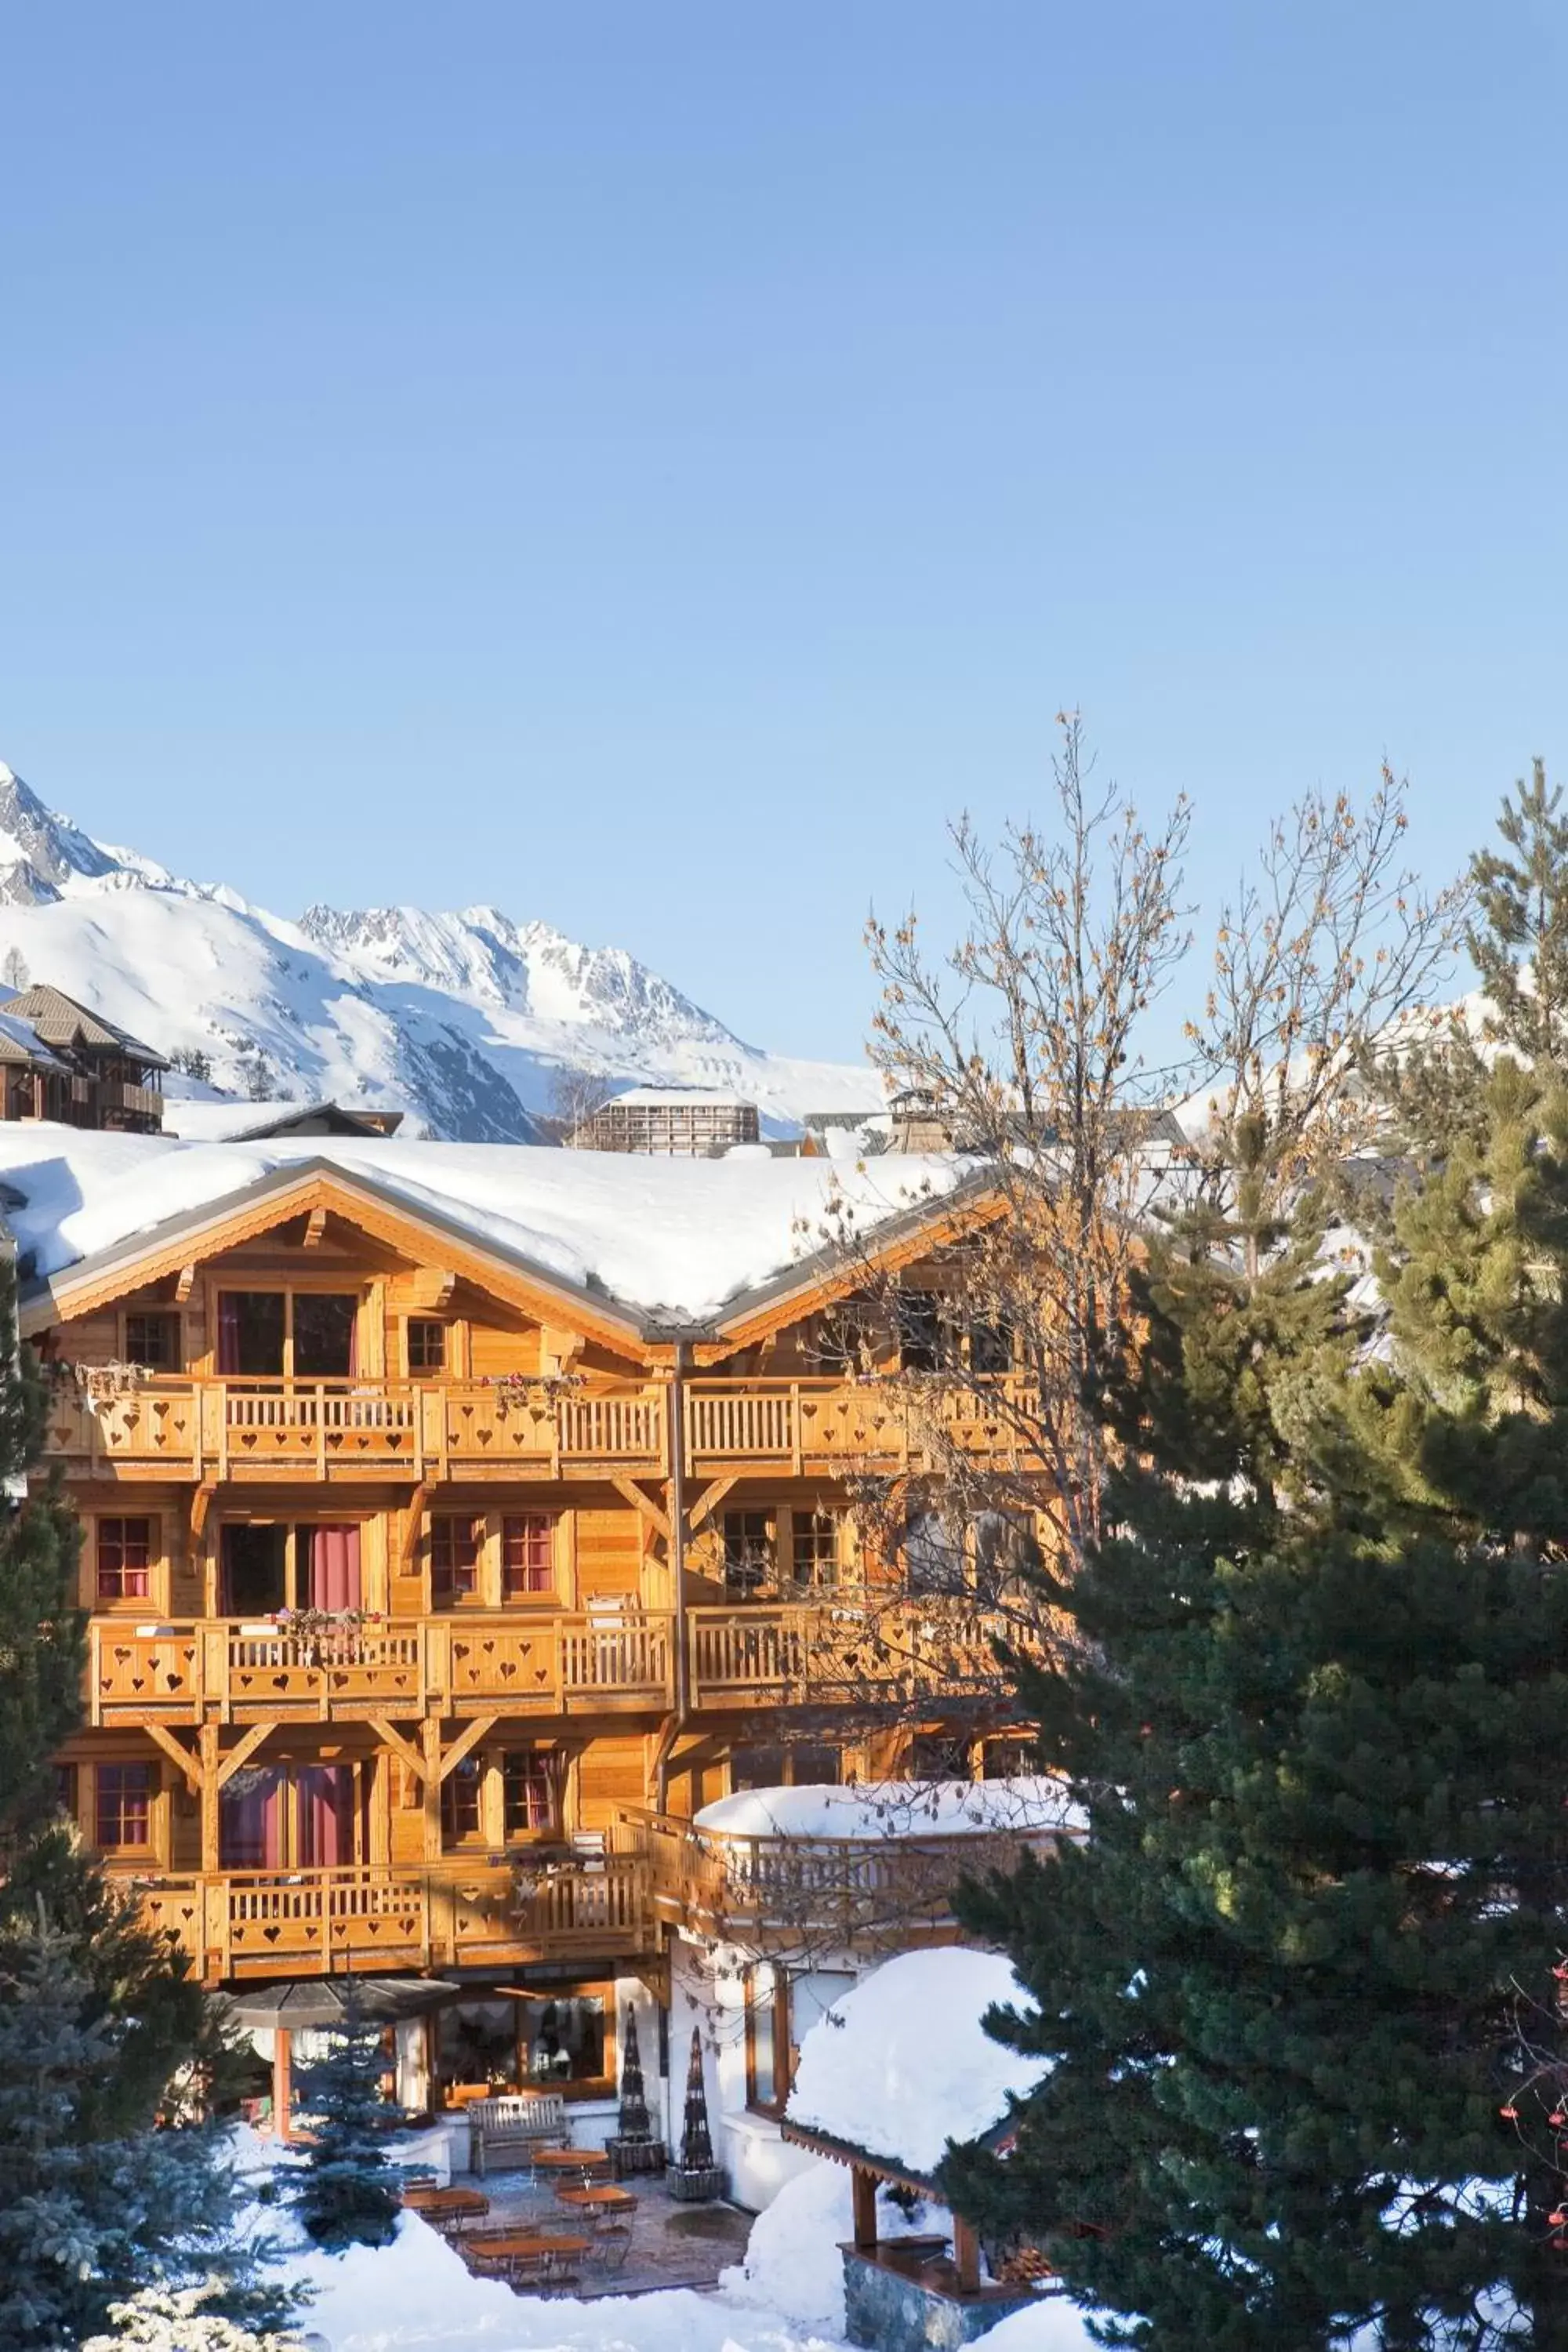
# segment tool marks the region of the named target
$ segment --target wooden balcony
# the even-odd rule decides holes
[[[957,1931],[951,1909],[952,1892],[963,1874],[1014,1868],[1026,1848],[1044,1856],[1055,1852],[1060,1832],[1047,1829],[921,1835],[917,1819],[905,1831],[892,1819],[881,1833],[860,1839],[736,1836],[704,1831],[659,1813],[625,1809],[618,1815],[614,1837],[618,1853],[646,1863],[654,1906],[662,1920],[715,1938],[763,1948],[826,1951],[876,1948],[952,1939]]]
[[[994,1385],[994,1409],[982,1394],[937,1386],[928,1398],[895,1381],[799,1380],[693,1382],[685,1389],[686,1466],[692,1476],[739,1475],[771,1468],[795,1475],[842,1475],[858,1466],[884,1471],[919,1466],[931,1451],[929,1440],[933,1416],[939,1417],[948,1437],[975,1457],[1011,1457],[1019,1445],[1015,1409],[1026,1402],[1026,1383],[999,1375]]]
[[[173,1934],[207,1982],[265,1975],[324,1974],[347,1969],[379,1971],[609,1958],[651,1950],[657,1938],[647,1864],[638,1855],[616,1854],[598,1862],[543,1866],[481,1864],[469,1872],[453,1861],[428,1874],[373,1868],[232,1873],[135,1881],[144,1923]]]
[[[89,1628],[89,1712],[91,1724],[362,1720],[375,1715],[418,1717],[430,1714],[549,1718],[664,1712],[674,1703],[673,1620],[664,1613],[513,1612],[504,1617],[460,1614],[411,1621],[382,1621],[322,1635],[305,1635],[248,1621],[215,1620],[135,1625],[97,1617]]]
[[[928,1698],[947,1703],[994,1699],[1010,1686],[993,1644],[1003,1634],[1016,1643],[1020,1628],[979,1613],[954,1601],[858,1601],[847,1595],[841,1603],[806,1602],[695,1609],[689,1613],[691,1705],[698,1710],[749,1709],[758,1706],[855,1706],[885,1709]]]
[[[584,1392],[552,1392],[534,1383],[429,1384],[380,1381],[200,1381],[154,1378],[123,1392],[94,1394],[68,1380],[58,1381],[50,1402],[46,1450],[69,1477],[185,1480],[195,1482],[400,1480],[409,1483],[562,1478],[596,1474],[663,1475],[667,1461],[667,1391],[656,1382]]]

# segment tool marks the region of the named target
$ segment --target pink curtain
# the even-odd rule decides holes
[[[352,1864],[353,1856],[352,1769],[342,1764],[303,1768],[296,1772],[300,1864],[308,1868],[331,1868]]]
[[[239,1298],[237,1294],[219,1292],[218,1302],[217,1368],[220,1375],[236,1376],[239,1370]]]
[[[360,1529],[356,1524],[315,1527],[310,1531],[309,1584],[309,1605],[315,1609],[339,1611],[361,1608]]]
[[[220,1860],[227,1869],[275,1869],[281,1866],[283,1807],[285,1790],[283,1775],[276,1769],[243,1772],[237,1782],[226,1789],[220,1796]]]

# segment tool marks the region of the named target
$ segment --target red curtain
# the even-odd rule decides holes
[[[344,1764],[301,1768],[295,1776],[297,1792],[299,1859],[302,1868],[331,1868],[352,1864],[353,1856],[352,1769]]]
[[[219,1292],[218,1298],[217,1370],[221,1376],[237,1375],[239,1369],[239,1298],[237,1294]]]
[[[220,1794],[219,1849],[221,1864],[227,1869],[275,1869],[281,1866],[284,1777],[276,1768],[245,1771]]]
[[[329,1611],[359,1610],[361,1604],[360,1529],[356,1524],[313,1527],[310,1533],[309,1606]]]

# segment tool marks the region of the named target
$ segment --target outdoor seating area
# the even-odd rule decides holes
[[[404,2204],[442,2232],[474,2274],[503,2280],[521,2294],[561,2293],[584,2297],[678,2286],[711,2287],[724,2266],[742,2258],[750,2218],[726,2203],[695,2210],[672,2199],[657,2178],[634,2192],[610,2180],[608,2155],[601,2148],[541,2148],[526,2165],[486,2178],[484,2188],[409,2186]]]

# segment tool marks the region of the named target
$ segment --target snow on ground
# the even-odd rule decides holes
[[[1005,1957],[957,1947],[902,1954],[882,1963],[839,2000],[805,2036],[787,2111],[788,2120],[888,2158],[923,2176],[941,2161],[948,2141],[973,2138],[1004,2117],[1009,2094],[1023,2095],[1040,2079],[1047,2063],[1011,2052],[984,2033],[980,2020],[992,2003],[1028,2006],[1028,1997]]]
[[[951,1157],[901,1157],[851,1168],[817,1159],[685,1160],[508,1145],[323,1137],[223,1143],[99,1133],[30,1122],[0,1134],[0,1182],[24,1196],[25,1206],[7,1212],[19,1245],[46,1276],[188,1211],[202,1209],[274,1171],[321,1159],[419,1208],[440,1213],[485,1244],[574,1283],[600,1287],[637,1308],[701,1318],[824,1245],[832,1201],[845,1200],[861,1233],[953,1187],[965,1165]]]
[[[742,1791],[704,1806],[695,1816],[694,1827],[721,1835],[853,1840],[979,1833],[1072,1827],[1082,1822],[1061,1781],[1051,1776],[1021,1776],[998,1780],[890,1781],[839,1786],[769,1787]]]
[[[405,2214],[392,2246],[328,2255],[308,2245],[284,2202],[258,2207],[256,2218],[286,2251],[285,2276],[312,2289],[312,2299],[294,2324],[335,2352],[841,2352],[844,2311],[839,2244],[851,2235],[849,2173],[823,2160],[793,2179],[753,2225],[744,2263],[725,2273],[716,2294],[678,2290],[583,2300],[519,2295],[502,2283],[474,2278],[453,2248],[416,2214]],[[1052,2298],[1008,2321],[985,2340],[1002,2352],[1090,2352],[1079,2315]],[[298,2158],[242,2127],[235,2135],[237,2165],[258,2183],[280,2180]],[[883,2199],[878,2226],[884,2238],[948,2227],[942,2209],[928,2204],[908,2219]]]

